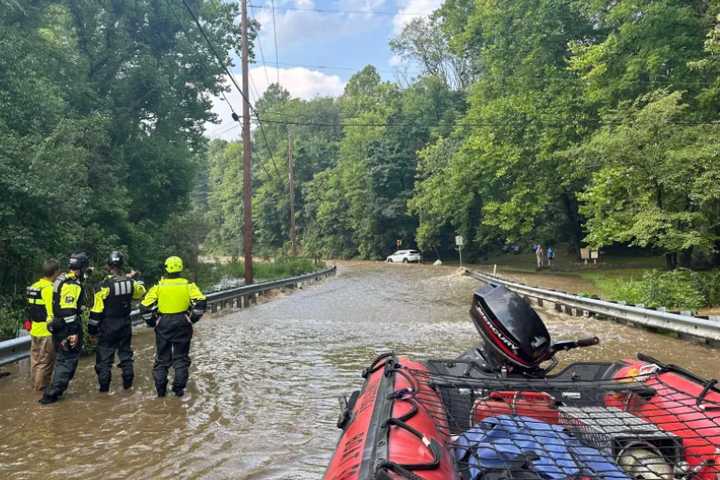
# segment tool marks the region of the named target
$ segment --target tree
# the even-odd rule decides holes
[[[588,243],[596,247],[619,243],[656,248],[668,253],[669,266],[676,266],[678,253],[682,264],[688,266],[692,250],[711,251],[718,236],[720,188],[717,183],[720,178],[718,127],[706,125],[683,125],[678,123],[687,113],[688,104],[683,104],[681,92],[666,93],[660,91],[643,97],[631,105],[622,105],[618,112],[606,117],[608,124],[595,133],[579,152],[599,167],[588,188],[581,196],[583,214],[587,217]]]
[[[441,27],[442,16],[433,15],[428,18],[422,17],[414,19],[404,27],[400,35],[391,40],[390,45],[392,52],[406,60],[417,62],[422,69],[423,75],[436,77],[443,80],[448,87],[460,90],[464,90],[470,84],[470,65],[468,59],[464,56],[458,56],[453,53],[449,46],[447,37]]]
[[[112,249],[126,249],[134,266],[155,274],[162,258],[171,252],[185,256],[189,264],[196,253],[199,236],[185,233],[202,231],[202,225],[193,214],[189,198],[196,177],[198,155],[205,147],[204,124],[213,118],[210,98],[223,90],[223,71],[212,58],[202,36],[181,4],[148,0],[121,2],[109,0],[42,0],[27,2],[3,0],[0,18],[0,104],[0,176],[0,187],[6,193],[0,201],[0,215],[4,228],[0,235],[0,294],[17,291],[35,274],[34,269],[47,256],[65,257],[72,251],[85,250],[98,260]],[[237,41],[236,6],[212,0],[196,0],[189,3],[199,15],[218,52],[230,63],[230,53]],[[183,229],[183,234],[169,234],[175,229]]]
[[[452,43],[464,42],[475,71],[481,74],[468,95],[469,109],[450,139],[439,146],[452,152],[449,161],[419,183],[416,196],[411,205],[429,225],[420,225],[420,232],[425,241],[438,243],[430,238],[448,229],[462,234],[471,241],[467,250],[471,255],[498,243],[537,240],[568,240],[576,246],[582,237],[575,193],[580,182],[573,165],[566,165],[558,153],[580,139],[589,126],[577,77],[566,68],[570,41],[585,37],[592,28],[592,20],[582,14],[581,1],[525,1],[511,3],[486,0],[476,4],[464,29],[456,33]],[[447,4],[440,12],[447,18],[454,18]],[[461,11],[467,11],[466,4],[460,2],[451,4]],[[427,151],[428,162],[437,155],[438,149]],[[444,208],[441,202],[453,205]]]

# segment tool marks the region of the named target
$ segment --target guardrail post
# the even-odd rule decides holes
[[[554,302],[554,310],[558,312],[562,312],[563,311],[562,306],[561,304],[556,302],[555,304]]]
[[[542,298],[537,298],[537,304],[539,307],[543,307],[544,306],[544,302]]]

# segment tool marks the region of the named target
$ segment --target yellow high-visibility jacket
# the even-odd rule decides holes
[[[141,303],[145,309],[150,309],[156,304],[160,315],[169,315],[181,313],[189,311],[192,304],[196,302],[205,302],[206,298],[196,284],[184,278],[163,278],[149,290]]]
[[[53,320],[53,283],[50,279],[43,277],[27,288],[28,314],[32,324],[30,332],[30,336],[41,337],[47,337],[52,334],[48,329],[48,322]]]

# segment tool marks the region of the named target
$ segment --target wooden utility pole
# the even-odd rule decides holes
[[[249,74],[248,59],[249,55],[248,32],[247,0],[242,0],[242,6],[241,10],[242,20],[242,88],[245,93],[243,101],[243,122],[242,131],[243,153],[243,211],[244,215],[243,238],[244,264],[244,277],[246,285],[253,284],[253,233],[252,210],[252,161],[250,121],[249,86]]]
[[[295,210],[294,199],[294,164],[292,148],[292,138],[289,126],[288,128],[288,160],[289,182],[289,194],[290,216],[290,231],[291,253],[294,257],[297,253],[296,242]]]

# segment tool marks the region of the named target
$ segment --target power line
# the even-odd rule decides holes
[[[387,11],[373,10],[358,10],[336,9],[308,8],[288,7],[283,6],[281,7],[276,7],[277,10],[286,11],[311,12],[317,13],[340,14],[354,14],[371,15],[394,16],[409,16],[414,17],[431,15],[435,11],[421,12]],[[252,8],[263,9],[269,9],[273,8],[265,5],[251,5]]]
[[[332,122],[305,122],[286,120],[273,120],[265,118],[261,121],[267,123],[284,125],[303,126],[332,127],[344,128],[349,127],[367,128],[376,127],[403,128],[422,126],[425,127],[460,127],[464,128],[479,127],[507,127],[511,122],[492,122],[426,123],[415,122],[399,123],[373,122],[360,123]],[[712,122],[665,122],[665,125],[684,126],[720,126],[720,121]],[[596,123],[604,126],[619,125],[623,125],[623,122],[600,121]],[[525,121],[528,125],[543,120]],[[565,121],[572,120],[567,118],[560,119]]]
[[[253,106],[246,93],[242,90],[218,53],[212,42],[202,26],[198,18],[188,4],[186,0],[182,0],[183,3],[186,9],[191,16],[202,35],[221,67],[225,72],[237,90],[253,111],[259,122],[260,120],[257,111]],[[267,140],[262,124],[260,123],[260,129],[267,149],[277,175],[279,176],[279,170],[274,161],[274,156]],[[233,111],[233,118],[236,122],[239,118],[234,111],[232,105],[227,101]],[[180,25],[182,28],[182,24],[180,21]]]
[[[279,62],[278,66],[289,67],[299,67],[311,69],[322,70],[341,70],[358,72],[361,71],[364,66],[360,67],[338,66],[328,65],[296,64],[297,63],[289,63]],[[383,69],[373,66],[377,71],[381,72],[392,73],[397,73],[390,69]],[[267,64],[263,59],[261,63],[254,64],[266,67],[273,67],[273,65]]]
[[[258,35],[255,40],[256,40],[259,50],[261,58],[262,65],[266,66],[267,65],[265,60],[261,39],[260,41],[260,36]],[[268,71],[267,73],[267,68],[263,68],[267,83],[269,85],[272,83],[269,78]]]
[[[273,34],[274,38],[275,58],[277,67],[276,70],[277,79],[277,83],[280,84],[279,71],[280,71],[279,66],[279,54],[278,50],[277,29],[275,9],[275,0],[271,0],[272,10]]]
[[[218,53],[214,45],[205,31],[196,15],[188,4],[186,0],[182,0],[182,2],[189,14],[190,14],[213,54],[221,67],[226,73],[237,90],[241,95],[249,104],[251,103],[245,92],[240,88],[235,79],[225,64],[225,63]]]

